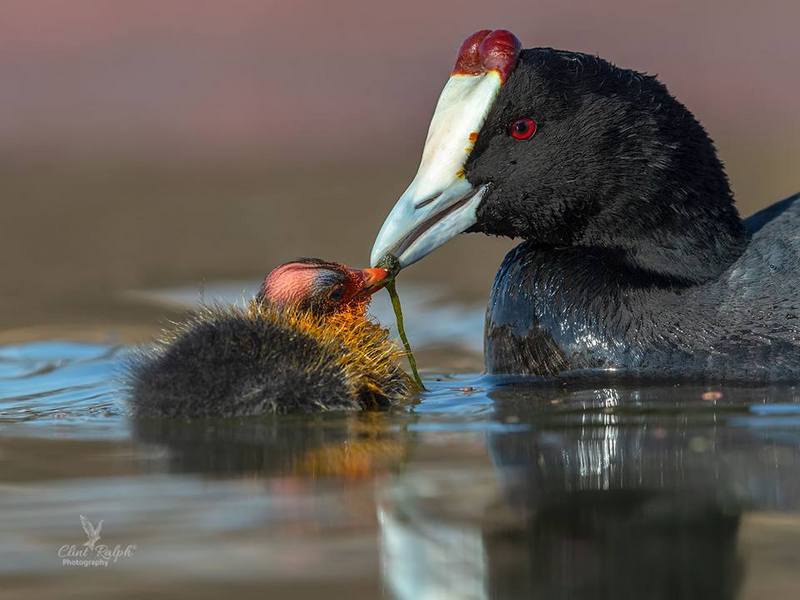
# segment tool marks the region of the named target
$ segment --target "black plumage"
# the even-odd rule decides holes
[[[312,337],[278,321],[250,317],[245,312],[227,308],[211,308],[193,317],[157,349],[144,352],[132,366],[130,380],[134,411],[139,416],[193,417],[236,416],[326,410],[351,410],[361,408],[345,384],[345,379],[333,353]]]
[[[800,379],[800,233],[800,203],[796,195],[742,222],[736,210],[726,176],[710,137],[690,112],[653,77],[618,68],[595,56],[549,49],[526,49],[493,105],[466,166],[466,178],[475,186],[490,184],[471,231],[526,239],[505,258],[496,278],[488,310],[485,349],[487,370],[497,373],[554,374],[577,369],[614,368],[637,374],[757,380]],[[509,135],[508,125],[521,117],[531,117],[539,123],[535,137],[522,143]]]

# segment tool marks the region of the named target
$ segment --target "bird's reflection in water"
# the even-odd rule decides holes
[[[748,568],[737,542],[743,515],[752,510],[796,510],[800,504],[800,453],[797,434],[776,437],[755,428],[730,426],[727,416],[748,409],[733,398],[729,404],[705,402],[703,388],[542,391],[501,388],[492,392],[498,421],[530,425],[488,434],[487,442],[496,494],[486,495],[480,472],[456,485],[451,474],[429,470],[427,482],[419,482],[420,472],[407,473],[386,490],[379,508],[383,525],[384,577],[397,597],[420,597],[726,599],[736,597]],[[470,510],[453,513],[452,505],[466,503],[470,497],[475,501]]]
[[[218,478],[244,477],[272,482],[262,492],[291,498],[327,498],[356,516],[333,513],[363,528],[379,528],[381,572],[387,591],[400,598],[536,598],[733,599],[746,579],[751,558],[741,547],[741,535],[748,513],[762,511],[796,512],[800,506],[800,437],[797,424],[761,426],[750,406],[797,402],[793,391],[747,390],[726,390],[723,397],[699,387],[530,388],[519,384],[490,387],[493,414],[485,416],[488,434],[475,433],[474,421],[462,428],[450,413],[449,429],[426,429],[437,418],[423,412],[221,421],[142,420],[132,424],[137,441],[152,449],[151,468]],[[329,504],[299,514],[298,519],[330,523]],[[311,484],[321,481],[345,493],[322,497]]]
[[[404,432],[390,426],[389,415],[382,413],[365,413],[352,415],[328,415],[311,419],[298,417],[184,421],[171,419],[142,419],[134,421],[132,429],[138,441],[164,451],[160,463],[166,461],[167,471],[199,474],[216,477],[256,476],[271,477],[287,476],[311,480],[322,478],[360,479],[372,477],[396,466],[404,460],[407,447]],[[154,467],[160,470],[164,464]]]

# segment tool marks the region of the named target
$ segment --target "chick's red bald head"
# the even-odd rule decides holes
[[[323,314],[329,314],[359,305],[366,306],[371,295],[385,284],[389,273],[383,268],[352,269],[341,264],[314,259],[301,259],[278,266],[267,275],[256,300],[280,307],[293,307]]]

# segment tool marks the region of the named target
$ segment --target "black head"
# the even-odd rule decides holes
[[[600,248],[632,267],[687,282],[700,281],[716,276],[742,252],[746,236],[733,203],[727,179],[713,144],[699,122],[653,77],[619,68],[598,57],[546,48],[522,50],[505,81],[500,81],[496,98],[486,102],[485,118],[464,161],[462,170],[429,205],[440,204],[435,215],[417,215],[428,209],[424,200],[413,196],[425,164],[425,159],[415,180],[388,219],[377,241],[373,257],[388,249],[406,266],[444,242],[450,232],[459,232],[455,223],[437,233],[434,226],[448,218],[465,230],[526,239],[537,245]],[[450,113],[463,108],[443,94],[440,103],[451,102]],[[474,106],[463,111],[475,119]],[[459,183],[458,177],[464,177],[470,186]],[[451,81],[464,76],[454,71]]]
[[[616,67],[598,57],[549,49],[523,50],[518,65],[504,85],[482,129],[466,165],[466,177],[475,187],[488,183],[488,190],[477,210],[477,222],[470,230],[526,239],[545,246],[585,246],[619,250],[621,259],[639,268],[690,281],[701,280],[716,274],[740,253],[744,234],[725,174],[710,138],[694,117],[656,78]]]

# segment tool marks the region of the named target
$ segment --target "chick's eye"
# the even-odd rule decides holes
[[[329,300],[334,302],[338,302],[342,300],[345,292],[344,287],[338,286],[332,290],[328,296]]]
[[[512,137],[518,140],[526,140],[531,138],[535,133],[537,129],[537,124],[535,120],[529,117],[525,117],[516,120],[512,122],[509,128],[509,132]]]

